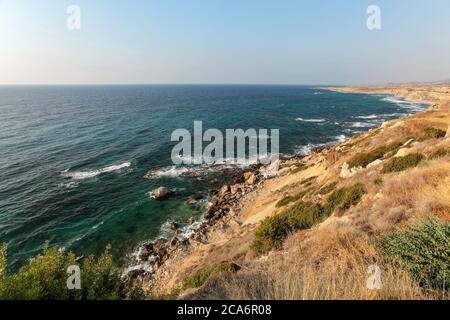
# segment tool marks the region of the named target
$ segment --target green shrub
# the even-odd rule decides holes
[[[440,148],[434,152],[429,156],[429,159],[436,159],[450,155],[450,148],[449,148],[444,147]]]
[[[257,229],[255,232],[255,239],[251,245],[251,249],[258,255],[267,253],[272,249],[277,248],[280,246],[289,233],[300,230],[309,228],[319,221],[322,215],[322,212],[320,206],[309,202],[299,202],[282,213],[277,215],[266,218]]]
[[[367,153],[358,154],[351,158],[348,162],[349,168],[357,167],[361,167],[365,168],[369,164],[377,160],[382,158],[389,153],[392,152],[392,153],[399,149],[405,142],[398,141],[389,145],[383,146],[375,149]]]
[[[375,185],[382,185],[383,183],[383,178],[379,177],[375,179],[374,182]]]
[[[436,128],[428,128],[424,129],[424,135],[419,138],[418,141],[425,141],[431,139],[435,139],[442,138],[446,136],[446,131]]]
[[[384,235],[384,237],[376,243],[376,247],[387,261],[393,263],[402,269],[407,271],[424,286],[429,286],[438,289],[448,290],[450,286],[450,225],[446,222],[434,217],[430,216],[427,219],[419,223],[408,227],[404,230],[396,230]]]
[[[292,196],[288,196],[282,199],[277,202],[276,207],[279,208],[287,205],[293,202],[295,202],[300,200],[311,190],[307,189],[309,190],[305,190],[296,195]]]
[[[341,210],[347,210],[352,206],[357,204],[362,198],[365,193],[365,188],[363,184],[358,183],[350,187],[342,188],[334,192],[329,196],[328,200],[323,209],[324,216],[330,216],[336,209]]]
[[[300,201],[284,211],[277,215],[266,218],[255,231],[255,238],[251,246],[252,251],[259,255],[265,254],[271,250],[279,248],[285,239],[290,233],[301,230],[310,228],[332,214],[334,210],[338,208],[342,210],[347,209],[356,204],[360,201],[365,192],[364,185],[359,183],[350,187],[341,189],[332,193],[324,207],[313,203]]]
[[[301,180],[301,184],[305,187],[310,187],[317,178],[317,176],[313,176],[311,177],[310,177],[302,181]]]
[[[385,173],[400,172],[410,168],[415,167],[424,159],[423,155],[418,153],[414,153],[403,157],[399,157],[391,159],[382,169],[382,173]]]
[[[6,274],[6,248],[4,245],[0,251],[0,300],[62,300],[85,299],[118,299],[122,297],[121,292],[122,286],[119,269],[113,268],[112,261],[109,247],[105,252],[98,260],[91,256],[85,260],[81,269],[81,290],[69,290],[67,287],[67,280],[69,276],[67,272],[68,267],[76,264],[75,254],[56,248],[49,247],[47,243],[43,249],[42,254],[33,258],[24,266],[20,268],[17,272],[10,275]]]
[[[236,272],[241,268],[236,264],[232,262],[226,261],[215,265],[211,267],[205,268],[198,271],[193,275],[188,277],[183,280],[183,289],[192,288],[197,288],[202,286],[211,276],[225,272]]]
[[[317,194],[324,195],[325,195],[333,191],[336,187],[338,183],[339,182],[334,182],[325,186],[319,190]]]
[[[309,168],[310,167],[303,163],[296,163],[294,164],[295,168],[291,171],[293,172],[290,173],[295,174],[299,172],[303,171]]]

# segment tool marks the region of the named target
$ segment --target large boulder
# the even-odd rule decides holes
[[[174,193],[169,189],[165,187],[161,187],[154,190],[150,193],[150,196],[152,199],[161,200],[165,199]]]
[[[252,172],[248,172],[244,173],[244,175],[245,183],[249,185],[253,185],[255,184],[257,179],[255,174]]]
[[[342,167],[341,171],[340,176],[342,179],[346,179],[351,177],[355,175],[356,173],[362,169],[361,167],[353,168],[349,168],[349,165],[345,162]]]
[[[230,192],[230,189],[228,185],[224,185],[220,190],[219,192],[219,196],[222,197],[223,197]]]

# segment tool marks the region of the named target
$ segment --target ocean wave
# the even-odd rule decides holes
[[[335,137],[336,141],[340,142],[344,142],[347,138],[345,135],[341,134],[342,135],[339,135]]]
[[[121,164],[108,166],[98,169],[82,171],[70,171],[70,169],[65,170],[59,173],[60,176],[73,179],[76,180],[82,180],[92,178],[101,174],[108,173],[115,171],[117,171],[123,169],[128,168],[131,166],[131,162],[126,162]]]
[[[393,103],[399,106],[400,107],[410,110],[412,112],[418,112],[426,110],[429,104],[425,103],[420,103],[408,101],[405,101],[403,98],[399,97],[392,96],[388,96],[381,99],[383,101]]]
[[[360,116],[355,116],[352,118],[359,119],[375,119],[379,117],[381,115],[372,114],[374,115]]]
[[[355,128],[369,128],[376,127],[378,124],[374,122],[350,122],[352,123],[347,123],[348,126]]]
[[[328,120],[320,118],[316,119],[309,119],[297,118],[294,120],[304,122],[318,123],[325,122]]]
[[[145,178],[150,179],[172,178],[189,177],[201,177],[214,174],[228,169],[229,170],[239,169],[244,170],[253,165],[263,162],[261,158],[254,157],[242,159],[242,161],[231,158],[227,158],[212,164],[206,164],[194,165],[190,164],[176,166],[176,165],[151,169],[145,176]],[[267,158],[268,163],[273,158],[269,156]]]

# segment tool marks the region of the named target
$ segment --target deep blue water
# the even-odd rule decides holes
[[[210,178],[188,177],[181,175],[187,168],[173,168],[170,157],[172,146],[170,135],[174,129],[185,128],[192,131],[194,120],[202,120],[204,128],[280,129],[280,152],[286,155],[305,152],[313,145],[334,142],[380,124],[384,121],[421,110],[424,106],[379,96],[337,93],[301,86],[0,86],[0,242],[8,242],[12,264],[17,265],[38,252],[45,241],[73,250],[79,255],[100,251],[110,242],[117,257],[124,256],[142,241],[161,235],[161,224],[172,219],[182,221],[191,216],[199,216],[199,211],[185,203],[191,194],[202,192],[211,187]],[[146,193],[161,185],[177,189],[176,197],[163,202],[151,200]],[[157,175],[153,180],[144,179],[145,172],[153,169]],[[228,177],[214,174],[217,184]],[[203,168],[192,168],[200,174]]]

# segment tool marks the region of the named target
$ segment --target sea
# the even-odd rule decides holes
[[[280,129],[280,157],[308,154],[316,146],[335,144],[357,134],[379,126],[385,121],[425,110],[429,105],[404,101],[400,98],[382,95],[348,94],[334,92],[315,87],[288,85],[120,85],[87,86],[0,86],[0,243],[7,243],[10,268],[17,268],[41,251],[44,243],[65,248],[80,257],[101,253],[109,243],[118,264],[126,264],[128,258],[140,244],[151,239],[167,236],[170,222],[177,222],[186,233],[190,230],[185,221],[191,217],[200,219],[208,190],[219,186],[230,178],[225,169],[228,164],[214,166],[196,165],[174,165],[171,159],[171,152],[176,142],[170,141],[173,130],[183,128],[193,132],[194,121],[203,121],[203,129],[216,128],[224,132],[228,129]],[[174,191],[172,198],[162,201],[150,199],[149,192],[163,185]],[[188,199],[194,195],[206,196],[195,204]],[[150,171],[150,180],[143,177]]]

